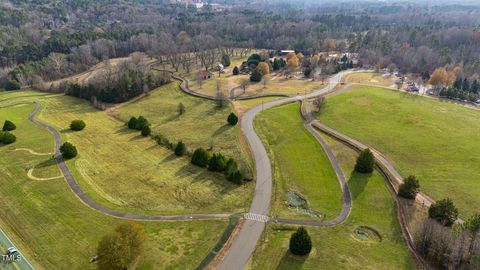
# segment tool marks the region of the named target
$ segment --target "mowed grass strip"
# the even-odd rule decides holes
[[[87,207],[72,192],[63,178],[46,181],[35,181],[27,178],[25,165],[41,163],[50,156],[38,157],[23,151],[12,151],[11,147],[23,147],[39,151],[53,151],[53,137],[49,132],[36,126],[26,119],[33,108],[33,104],[19,107],[0,109],[0,121],[6,118],[14,120],[18,128],[14,132],[17,136],[17,142],[11,145],[0,147],[0,219],[0,226],[34,265],[38,269],[96,269],[96,265],[88,262],[95,255],[97,244],[103,235],[112,231],[123,220],[105,215]],[[196,266],[214,245],[226,225],[226,221],[217,221],[167,222],[144,222],[148,237],[146,253],[140,269],[190,269]],[[43,172],[45,177],[57,176],[59,172],[55,164],[48,164],[48,171]]]
[[[374,85],[382,86],[386,86],[388,87],[393,85],[396,79],[396,77],[392,76],[382,75],[381,73],[371,72],[353,72],[355,73],[350,73],[345,75],[344,79],[342,81],[349,83],[369,84]]]
[[[59,96],[41,100],[44,107],[40,115],[40,119],[55,126],[62,134],[64,140],[73,143],[77,148],[79,156],[66,163],[83,189],[91,196],[100,203],[111,208],[128,212],[171,215],[197,213],[229,213],[244,210],[248,202],[249,185],[239,186],[226,181],[223,174],[209,172],[205,169],[192,165],[187,157],[178,158],[167,148],[157,145],[155,141],[150,138],[142,137],[138,131],[129,130],[124,123],[111,117],[104,112],[94,109],[87,101],[67,96]],[[86,124],[86,128],[79,132],[73,132],[69,130],[70,121],[81,118]],[[144,115],[148,118],[154,120],[154,115]]]
[[[266,241],[257,248],[252,260],[251,269],[415,269],[397,221],[394,201],[382,176],[376,171],[370,175],[357,174],[353,170],[357,153],[338,142],[325,137],[327,139],[341,165],[347,178],[352,197],[352,210],[346,222],[334,227],[322,228],[306,227],[312,238],[313,246],[312,252],[307,258],[303,258],[291,255],[288,250],[289,240],[295,228],[290,226],[283,226],[269,225],[266,232]],[[363,239],[355,235],[354,231],[361,226],[367,226],[378,232],[381,236],[381,241],[374,237]]]
[[[272,208],[273,215],[284,217],[293,217],[307,219],[311,217],[301,214],[288,209],[286,205],[287,197],[287,192],[292,191],[298,192],[308,200],[308,206],[312,209],[318,211],[328,219],[337,216],[341,210],[342,200],[341,191],[334,171],[321,145],[305,128],[299,110],[299,104],[291,104],[269,109],[258,115],[255,121],[255,127],[268,150],[274,169],[275,193]]]
[[[321,121],[333,128],[364,143],[371,145],[386,155],[394,164],[402,176],[415,175],[420,181],[421,189],[434,199],[438,200],[447,197],[452,198],[459,209],[462,216],[468,216],[477,211],[480,203],[480,184],[479,180],[480,162],[480,144],[477,139],[480,128],[480,112],[457,105],[443,102],[436,100],[376,87],[354,86],[349,93],[343,93],[328,99],[319,116]]]

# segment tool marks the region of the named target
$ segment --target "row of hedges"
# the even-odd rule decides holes
[[[191,163],[200,167],[207,168],[209,169],[207,170],[223,173],[225,174],[227,180],[234,183],[239,185],[243,183],[245,180],[243,173],[239,170],[237,162],[232,158],[227,159],[220,153],[214,153],[211,157],[208,151],[202,148],[197,148],[194,152],[191,159]]]

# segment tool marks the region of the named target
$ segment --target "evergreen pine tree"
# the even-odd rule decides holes
[[[257,69],[255,69],[252,73],[250,77],[250,81],[255,82],[259,82],[261,81],[263,76],[261,72]]]
[[[199,148],[195,150],[192,156],[191,163],[201,167],[207,167],[207,166],[209,163],[210,157],[207,151],[202,148]]]
[[[181,141],[179,141],[176,146],[174,151],[175,155],[180,156],[182,156],[186,154],[186,148],[185,144]]]
[[[231,112],[227,118],[227,122],[231,125],[233,126],[237,124],[238,122],[238,118],[235,114],[235,113],[232,112],[232,114]]]
[[[11,131],[16,129],[16,125],[12,122],[8,120],[5,120],[2,130],[5,131]]]
[[[311,251],[312,247],[312,242],[310,237],[307,231],[304,227],[299,227],[295,233],[293,233],[290,239],[289,249],[291,253],[295,255],[302,256],[308,255]]]
[[[141,133],[141,135],[145,137],[149,136],[151,134],[151,130],[149,126],[147,125],[146,125],[142,128]]]
[[[233,69],[233,75],[238,75],[239,73],[239,69],[236,65]]]
[[[355,167],[355,171],[359,172],[360,173],[369,173],[373,172],[375,161],[375,159],[372,152],[368,148],[362,151],[357,159]]]

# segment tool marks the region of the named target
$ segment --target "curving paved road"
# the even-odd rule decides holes
[[[256,185],[252,204],[249,212],[255,215],[263,216],[267,216],[270,206],[272,191],[272,171],[269,158],[265,148],[257,134],[255,132],[253,124],[254,119],[258,113],[265,109],[297,101],[303,97],[309,99],[324,94],[332,90],[340,81],[344,73],[339,73],[330,79],[329,84],[325,87],[301,97],[291,97],[266,103],[258,106],[246,112],[241,120],[241,124],[242,130],[248,142],[255,161],[256,173]],[[244,224],[219,268],[228,270],[243,269],[254,250],[263,232],[265,225],[263,221],[247,219]],[[308,221],[293,221],[288,224],[298,224],[293,222],[303,222],[308,223]],[[290,222],[290,220],[285,220],[285,222]]]
[[[35,124],[48,130],[54,136],[55,148],[55,158],[60,169],[72,191],[77,195],[80,200],[88,206],[105,214],[116,217],[135,220],[169,220],[171,221],[188,220],[221,219],[228,218],[230,214],[203,214],[181,215],[172,216],[152,215],[148,215],[128,213],[110,209],[103,206],[94,201],[89,195],[82,191],[81,187],[78,185],[66,164],[61,154],[59,149],[62,143],[61,136],[59,132],[54,128],[36,119],[35,117],[41,109],[40,103],[34,101],[35,107],[28,117],[29,120]]]

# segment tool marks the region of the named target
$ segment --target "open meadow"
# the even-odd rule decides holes
[[[480,187],[478,183],[480,167],[480,145],[476,139],[480,128],[480,112],[457,105],[423,97],[377,87],[357,86],[352,86],[347,93],[343,93],[330,98],[318,116],[320,121],[341,132],[373,147],[385,154],[403,176],[414,175],[420,180],[421,190],[436,200],[451,197],[459,209],[461,216],[468,216],[477,211],[480,203]]]

